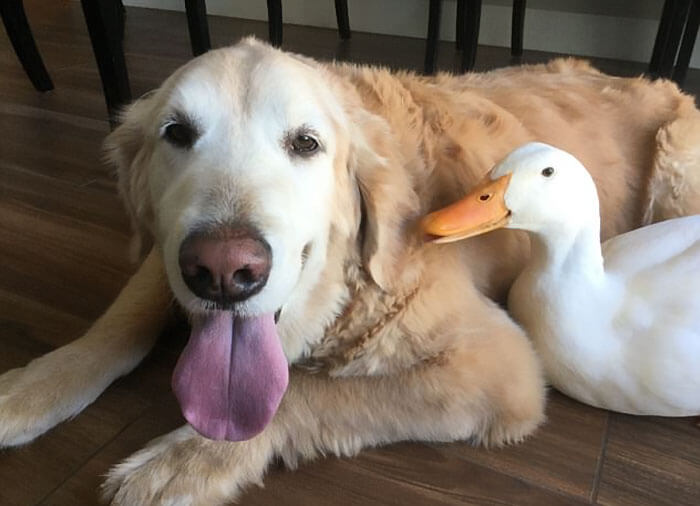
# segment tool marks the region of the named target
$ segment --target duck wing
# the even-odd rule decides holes
[[[637,407],[642,413],[674,416],[700,414],[700,215],[663,222],[619,236],[605,243],[603,249],[606,275],[617,282],[622,289],[617,310],[612,322],[615,332],[622,340],[626,352],[623,360],[629,373],[638,379],[636,398],[644,401]]]
[[[694,250],[700,241],[700,215],[695,215],[660,222],[614,237],[602,244],[602,252],[606,274],[627,278],[668,262],[682,265],[685,261],[691,270],[698,263],[697,254]]]

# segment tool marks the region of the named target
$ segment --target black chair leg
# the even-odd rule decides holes
[[[114,126],[120,108],[131,101],[131,95],[120,30],[119,19],[119,4],[111,0],[81,0],[81,3],[102,83],[110,121]]]
[[[670,78],[672,74],[682,36],[689,12],[691,0],[675,0],[676,5],[673,11],[673,17],[670,28],[670,34],[662,54],[659,72],[659,76]]]
[[[278,47],[282,44],[283,25],[281,0],[267,0],[268,16],[269,40],[273,46]]]
[[[424,66],[424,74],[433,74],[435,70],[440,28],[440,18],[441,14],[442,0],[430,0],[429,5],[429,10],[428,31],[426,41],[426,46]]]
[[[478,43],[482,0],[468,0],[465,5],[463,22],[464,28],[464,48],[462,56],[461,71],[465,72],[473,69],[475,62]]]
[[[118,17],[119,33],[121,37],[122,41],[123,41],[125,33],[126,13],[126,9],[124,5],[122,0],[118,0],[119,6],[118,13]]]
[[[524,29],[524,25],[526,5],[526,0],[513,0],[511,40],[511,56],[522,56],[523,50]]]
[[[33,85],[39,91],[47,91],[55,88],[45,67],[35,42],[25,14],[22,0],[0,0],[0,15],[10,40],[19,60]]]
[[[654,77],[671,77],[681,39],[688,15],[690,6],[690,0],[666,0],[664,4],[662,13],[649,67],[649,73]]]
[[[672,77],[673,80],[681,86],[685,79],[695,43],[700,25],[700,1],[696,0],[692,0],[691,5],[678,56]]]
[[[337,23],[340,36],[342,40],[347,40],[351,38],[351,34],[349,22],[349,16],[347,0],[335,0],[335,4]]]
[[[670,35],[670,29],[673,18],[673,12],[676,5],[676,0],[665,0],[662,11],[649,65],[649,73],[655,77],[659,75],[659,71],[663,54]]]
[[[198,56],[208,51],[211,47],[207,18],[205,0],[185,0],[185,6],[192,52],[194,56]]]
[[[456,36],[456,50],[463,50],[464,38],[464,25],[463,21],[464,17],[465,0],[457,0],[456,15],[456,28],[455,32]]]

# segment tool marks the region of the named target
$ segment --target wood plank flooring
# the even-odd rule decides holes
[[[114,175],[101,161],[100,145],[109,128],[99,80],[79,4],[73,1],[25,0],[25,4],[37,42],[57,89],[42,95],[31,87],[4,34],[0,34],[0,372],[16,367],[77,337],[109,304],[134,268],[128,261],[129,224],[116,195]],[[481,504],[556,505],[563,504],[700,505],[700,430],[694,420],[629,417],[591,408],[551,392],[546,425],[525,444],[500,450],[475,449],[464,443],[441,445],[406,443],[365,451],[355,459],[330,458],[303,465],[295,472],[272,469],[264,489],[250,488],[241,501],[251,505],[434,505]],[[159,435],[183,423],[169,388],[170,373],[186,336],[182,325],[174,323],[163,335],[155,351],[134,373],[120,380],[83,413],[23,448],[0,451],[0,505],[76,506],[96,504],[101,476],[113,465]],[[125,43],[134,97],[154,87],[190,57],[185,17],[182,13],[128,8]],[[349,42],[340,42],[335,31],[285,25],[285,47],[321,59],[336,58],[419,70],[423,63],[423,40],[355,33]],[[266,38],[266,23],[209,17],[214,46],[227,45],[250,33]],[[512,64],[508,49],[479,47],[477,69],[487,69]],[[600,68],[618,75],[634,75],[643,72],[645,65],[612,61],[595,61]],[[441,43],[439,67],[450,70],[458,59],[452,43]],[[692,70],[685,89],[694,94],[700,90],[700,72]],[[523,62],[545,61],[552,54],[525,52]]]

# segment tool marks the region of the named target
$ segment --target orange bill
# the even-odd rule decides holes
[[[474,190],[460,200],[448,206],[427,215],[421,221],[421,229],[434,243],[447,243],[482,234],[507,225],[510,213],[505,203],[505,193],[513,173],[509,173],[493,181],[488,178],[477,186]]]

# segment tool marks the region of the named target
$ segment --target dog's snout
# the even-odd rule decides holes
[[[203,232],[195,232],[188,235],[181,245],[179,255],[179,263],[183,279],[192,292],[199,297],[219,303],[224,306],[247,299],[260,291],[266,283],[271,269],[271,250],[269,245],[260,235],[250,228],[236,228],[227,227]]]

